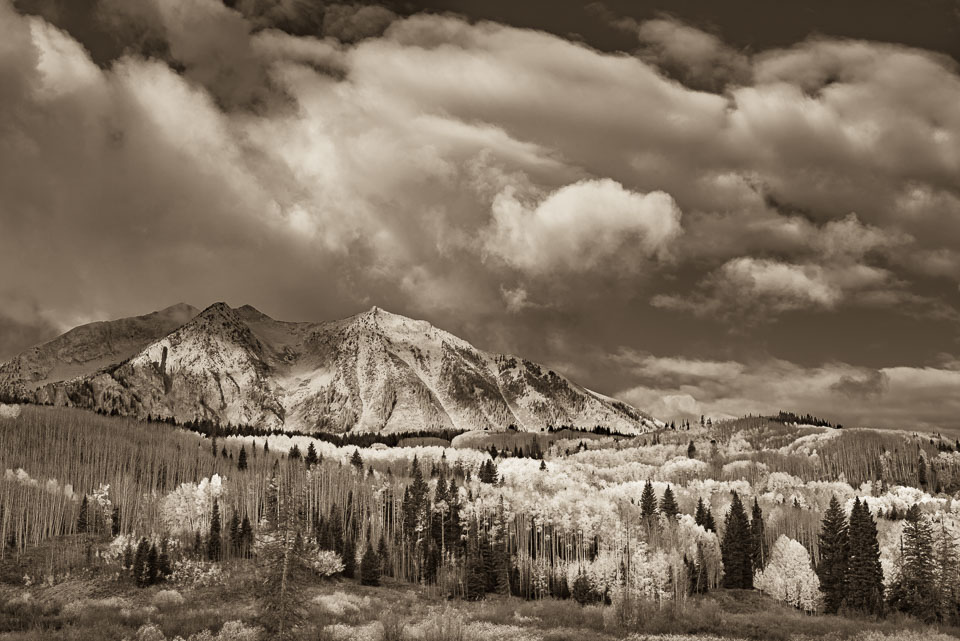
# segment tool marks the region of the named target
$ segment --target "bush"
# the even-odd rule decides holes
[[[164,610],[162,609],[177,607],[183,605],[185,599],[178,591],[170,589],[172,590],[164,590],[160,591],[152,598],[151,603],[159,609]]]

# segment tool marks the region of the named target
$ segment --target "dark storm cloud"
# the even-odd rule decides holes
[[[803,405],[802,412],[832,407],[866,377],[852,315],[867,309],[885,324],[908,319],[912,335],[891,346],[881,370],[890,384],[856,419],[890,423],[923,380],[946,393],[957,383],[954,369],[923,361],[955,339],[960,241],[960,75],[944,55],[893,44],[819,38],[750,54],[672,17],[634,22],[638,54],[612,53],[545,32],[425,13],[402,18],[385,8],[363,5],[326,6],[322,16],[301,2],[219,2],[215,0],[100,0],[96,19],[126,44],[114,58],[99,60],[52,15],[27,17],[0,0],[0,230],[0,302],[32,300],[57,327],[96,318],[142,313],[176,300],[249,302],[282,319],[331,318],[374,304],[429,319],[480,344],[559,364],[606,392],[625,390],[630,398],[666,413],[709,406],[726,413],[753,411],[769,393]],[[810,312],[829,316],[842,331],[810,346],[811,357],[827,365],[796,365],[774,357],[792,338],[776,324]],[[622,360],[615,368],[582,348],[588,344],[609,351],[665,350],[641,361],[672,376],[659,386]],[[717,343],[751,346],[728,332],[749,318],[756,354],[717,354]],[[720,374],[695,384],[680,379],[685,367]],[[768,382],[816,379],[801,389]]]

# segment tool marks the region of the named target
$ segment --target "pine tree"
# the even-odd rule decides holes
[[[706,511],[704,523],[704,528],[708,531],[713,532],[717,532],[716,523],[712,513],[712,509],[708,507]]]
[[[539,468],[540,471],[547,471],[548,468],[547,467],[545,460],[541,460],[541,462]]]
[[[921,454],[918,459],[918,468],[917,475],[918,485],[922,488],[926,489],[928,481],[927,480],[927,467],[925,459],[923,455]]]
[[[750,524],[740,497],[736,492],[732,492],[733,497],[730,509],[725,520],[725,529],[721,546],[722,558],[724,567],[723,584],[725,588],[744,589],[753,589],[753,577],[751,535]]]
[[[693,439],[689,443],[687,450],[687,454],[688,458],[695,458],[697,451]]]
[[[305,460],[306,468],[310,468],[319,462],[319,458],[315,447],[313,443],[311,442],[308,447],[307,454]]]
[[[120,506],[114,506],[111,517],[111,533],[114,538],[120,535],[121,529],[121,523]]]
[[[837,614],[843,602],[846,583],[848,556],[847,519],[835,494],[831,499],[822,521],[819,539],[820,562],[816,569],[820,584],[820,589],[823,593],[824,609],[828,614]]]
[[[135,582],[138,587],[144,587],[148,584],[146,583],[147,575],[147,559],[150,547],[146,538],[141,538],[136,550],[133,561],[131,573]]]
[[[380,583],[380,560],[369,541],[361,561],[360,572],[360,580],[362,585],[373,586],[378,586]]]
[[[298,460],[302,458],[301,453],[298,446],[295,443],[288,453],[288,458],[291,460]]]
[[[283,481],[274,476],[268,485],[264,545],[256,557],[262,566],[265,579],[259,586],[259,594],[261,614],[260,619],[267,629],[270,639],[284,640],[293,638],[293,630],[303,617],[304,607],[296,586],[297,578],[303,571],[301,565],[304,554],[302,548],[303,539],[298,529],[296,483]]]
[[[355,449],[353,454],[350,460],[350,464],[360,471],[363,467],[363,460],[359,452],[359,449]]]
[[[230,546],[229,549],[231,554],[235,556],[239,556],[240,542],[240,521],[239,514],[235,511],[234,511],[230,521],[228,532]]]
[[[381,535],[377,553],[378,560],[380,564],[380,576],[392,574],[390,559],[385,537],[386,536]]]
[[[81,504],[77,520],[77,533],[86,533],[88,530],[88,516],[89,510],[88,497],[84,494]]]
[[[158,575],[161,581],[170,576],[172,569],[169,554],[168,542],[167,539],[163,539],[160,549],[160,553],[158,559]]]
[[[589,579],[585,573],[580,570],[574,582],[572,590],[572,597],[581,605],[586,605],[596,601],[595,594]]]
[[[657,500],[651,481],[647,480],[644,486],[641,497],[641,516],[644,518],[652,517],[656,515],[657,511]]]
[[[848,542],[849,556],[844,603],[844,607],[855,612],[878,615],[883,613],[884,587],[876,525],[866,503],[861,503],[857,496],[850,516],[848,530]]]
[[[945,523],[941,521],[941,530],[937,542],[937,564],[938,568],[937,579],[938,609],[938,620],[948,624],[955,624],[960,621],[960,558],[958,554],[955,540],[947,528]]]
[[[679,508],[676,501],[674,494],[670,486],[668,485],[664,492],[663,496],[660,503],[660,512],[669,519],[673,520],[679,512]]]
[[[706,528],[706,509],[702,497],[699,497],[695,512],[695,523],[700,526]]]
[[[209,537],[207,543],[207,558],[211,561],[219,561],[222,556],[221,521],[218,500],[214,500],[210,524]]]
[[[159,579],[159,553],[156,544],[152,544],[148,551],[146,559],[146,575],[144,581],[145,585],[153,585],[157,583]]]
[[[237,466],[238,470],[241,471],[246,470],[248,466],[247,459],[247,455],[246,451],[245,446],[242,446],[238,457]]]
[[[931,526],[915,503],[908,511],[903,531],[901,564],[898,575],[891,589],[890,604],[896,609],[928,622],[933,621],[936,617],[938,601],[937,586],[937,570],[934,552],[934,542]]]
[[[249,558],[252,550],[253,542],[253,533],[250,521],[247,515],[244,516],[241,522],[240,533],[240,544],[239,553],[242,558]]]
[[[356,549],[354,541],[352,537],[348,536],[344,542],[342,557],[344,568],[343,575],[348,578],[355,578],[356,572]]]
[[[134,562],[134,553],[131,544],[128,542],[124,548],[122,565],[123,569],[132,570]]]
[[[762,570],[765,565],[768,555],[763,517],[762,511],[755,496],[754,504],[752,508],[751,523],[751,559],[754,570]]]

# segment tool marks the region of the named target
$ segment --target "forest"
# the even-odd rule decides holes
[[[21,634],[10,638],[81,638],[86,619],[69,614],[100,609],[105,598],[161,601],[103,633],[118,638],[500,638],[476,626],[492,609],[539,612],[530,620],[546,621],[564,603],[597,620],[600,635],[707,633],[734,639],[723,621],[744,638],[796,638],[818,630],[843,637],[954,634],[960,624],[960,558],[955,493],[960,491],[960,451],[940,435],[831,427],[823,421],[805,424],[801,415],[695,422],[636,436],[558,431],[536,448],[499,447],[478,437],[463,441],[470,446],[357,444],[303,435],[243,433],[216,434],[63,408],[6,406],[0,417],[0,633]],[[438,604],[437,627],[458,621],[455,633],[417,631],[413,613],[402,630],[343,611],[374,611],[369,599],[387,599],[405,589],[416,589],[418,602]],[[241,589],[236,601],[247,604],[235,621],[221,621],[215,635],[209,617],[182,631],[173,622],[182,594],[208,594]],[[752,603],[759,612],[781,607],[778,625],[734,624],[737,611]],[[548,637],[510,620],[524,634]]]

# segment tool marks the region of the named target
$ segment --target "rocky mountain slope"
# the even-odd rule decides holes
[[[522,358],[488,353],[423,321],[416,321],[375,308],[344,320],[318,323],[293,323],[274,320],[248,305],[235,309],[218,302],[164,335],[154,336],[126,354],[115,348],[113,362],[105,355],[64,368],[51,356],[47,375],[11,383],[23,366],[3,365],[0,373],[7,371],[7,389],[18,389],[29,401],[78,406],[140,417],[173,418],[181,422],[206,418],[223,425],[248,425],[306,432],[321,431],[339,433],[350,431],[397,432],[452,429],[517,429],[538,431],[563,424],[587,429],[601,424],[619,432],[640,432],[653,428],[658,422],[633,407],[583,388],[558,374]],[[72,378],[51,376],[49,372],[74,372]],[[184,306],[184,317],[194,315]],[[23,354],[10,363],[23,361]]]

